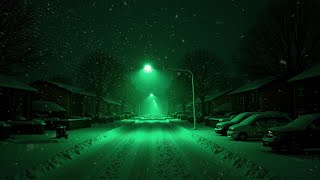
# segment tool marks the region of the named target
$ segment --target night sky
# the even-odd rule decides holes
[[[37,1],[33,3],[37,10],[36,17],[39,22],[41,31],[46,38],[43,44],[53,52],[47,62],[47,68],[42,68],[42,72],[50,77],[59,73],[68,76],[72,76],[75,65],[82,60],[83,56],[89,53],[94,48],[99,48],[117,54],[119,58],[124,64],[135,67],[142,66],[146,62],[169,66],[176,66],[185,53],[196,48],[205,48],[213,51],[231,67],[230,58],[232,54],[236,52],[242,37],[244,37],[249,26],[256,20],[257,14],[266,5],[266,0],[253,1],[249,0],[200,0],[196,1],[168,0],[155,1],[143,0],[99,0],[95,1],[75,0],[55,1],[47,0],[41,2]]]

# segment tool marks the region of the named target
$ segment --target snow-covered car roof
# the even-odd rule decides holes
[[[271,112],[263,112],[256,114],[254,114],[250,116],[240,123],[241,124],[250,124],[250,123],[258,118],[269,117],[285,117],[291,120],[291,119],[287,114],[279,112],[275,112],[269,111]]]
[[[241,113],[235,116],[231,121],[235,122],[241,119],[245,116],[251,115],[259,113],[263,113],[261,112],[244,112],[242,113]]]
[[[311,124],[314,120],[320,120],[320,114],[306,114],[308,115],[303,115],[297,118],[285,126],[295,127],[299,127],[304,128]]]

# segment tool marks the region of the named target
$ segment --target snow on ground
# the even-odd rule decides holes
[[[261,143],[256,141],[242,142],[232,140],[214,133],[213,128],[198,124],[198,130],[192,130],[193,124],[179,120],[159,120],[135,119],[100,125],[90,128],[68,131],[69,139],[54,139],[55,131],[49,131],[44,135],[14,135],[11,139],[0,143],[1,162],[0,179],[30,179],[34,178],[45,179],[97,179],[205,179],[281,179],[295,179],[300,178],[315,179],[319,178],[320,156],[316,154],[302,155],[285,155],[275,154],[266,148],[262,147]]]
[[[99,125],[94,125],[93,127],[89,128],[67,131],[69,135],[68,139],[55,139],[55,131],[48,131],[43,135],[12,135],[10,139],[4,141],[0,141],[0,152],[1,156],[0,167],[0,179],[12,178],[13,176],[20,177],[18,176],[27,177],[37,177],[37,168],[44,167],[41,171],[48,171],[56,166],[58,166],[59,162],[55,162],[60,159],[57,157],[70,157],[82,151],[81,144],[86,144],[90,145],[90,141],[97,140],[101,135],[109,130],[121,125],[118,123],[109,123],[111,124]],[[72,150],[76,153],[70,153]],[[67,152],[71,154],[66,155]]]
[[[245,174],[258,173],[264,174],[267,173],[272,173],[272,174],[285,179],[320,179],[320,151],[307,151],[303,154],[294,155],[286,154],[277,154],[271,151],[269,148],[263,147],[261,141],[257,140],[251,140],[243,142],[234,140],[225,136],[222,136],[215,133],[213,128],[198,124],[198,130],[192,130],[194,124],[184,121],[176,120],[172,120],[172,122],[189,130],[194,138],[201,144],[208,148],[212,149],[213,153],[219,154],[234,166],[246,171]]]
[[[111,137],[101,142],[93,149],[73,161],[66,163],[63,167],[51,172],[44,177],[46,179],[50,178],[55,179],[64,179],[71,176],[75,179],[168,179],[244,179],[243,174],[234,174],[229,172],[235,170],[227,165],[221,160],[215,158],[214,156],[210,157],[210,152],[203,148],[193,140],[190,135],[185,134],[183,129],[167,121],[157,121],[153,123],[146,121],[141,122],[132,124],[133,123],[124,124],[117,133],[123,135]]]

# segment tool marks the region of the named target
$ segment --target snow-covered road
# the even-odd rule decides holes
[[[234,179],[240,179],[245,176],[242,174],[219,158],[215,157],[213,153],[196,142],[194,138],[182,128],[166,121],[159,122],[147,121],[140,123],[136,123],[128,122],[123,124],[123,126],[111,131],[98,143],[92,146],[78,157],[66,162],[56,169],[51,171],[40,178],[49,179],[140,179]]]
[[[69,139],[53,139],[54,132],[49,131],[44,135],[15,135],[11,138],[0,143],[0,152],[1,156],[0,167],[0,179],[84,179],[215,179],[319,179],[319,171],[320,163],[318,154],[300,155],[285,155],[275,154],[262,146],[260,142],[255,141],[241,142],[232,140],[214,133],[213,128],[198,124],[198,130],[192,130],[193,124],[185,121],[170,119],[149,120],[145,119],[129,119],[106,124],[97,124],[90,128],[68,131]]]

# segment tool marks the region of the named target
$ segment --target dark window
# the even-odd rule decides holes
[[[297,96],[304,96],[304,87],[298,87],[297,90]]]

